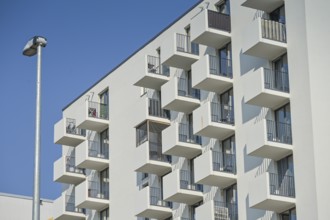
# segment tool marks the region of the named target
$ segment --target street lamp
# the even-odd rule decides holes
[[[37,64],[37,82],[36,105],[36,112],[35,143],[35,153],[34,182],[34,186],[33,207],[32,220],[40,220],[40,127],[41,97],[41,48],[46,46],[47,42],[46,38],[39,36],[35,36],[29,40],[23,50],[23,55],[28,56],[33,56],[36,54],[38,55]]]

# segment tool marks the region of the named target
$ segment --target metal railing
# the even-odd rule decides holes
[[[92,198],[105,199],[109,199],[109,183],[102,183],[104,189],[101,190],[101,183],[97,181],[88,181],[88,197]]]
[[[275,21],[271,20],[261,19],[261,25],[262,33],[262,37],[268,39],[285,43],[287,41],[286,34],[286,25],[282,23]]]
[[[170,75],[170,71],[168,66],[160,64],[160,58],[158,57],[148,55],[147,58],[147,63],[148,73],[151,73],[159,75],[168,76]]]
[[[154,187],[150,187],[150,205],[166,207],[172,208],[172,202],[163,201],[162,196],[161,188]]]
[[[289,197],[295,197],[295,191],[294,176],[286,175],[281,175],[274,173],[269,173],[269,180],[270,194],[275,195]]]
[[[199,45],[195,43],[191,42],[190,36],[177,33],[176,36],[176,43],[177,51],[182,52],[198,55],[199,55]]]
[[[213,170],[216,171],[231,173],[236,174],[236,155],[222,152],[212,151],[213,165]]]
[[[230,78],[232,78],[232,61],[231,59],[219,58],[217,56],[209,55],[209,62],[210,70],[210,74],[215,75],[222,76]]]
[[[85,129],[81,129],[76,127],[76,121],[75,119],[67,118],[66,119],[66,133],[69,134],[77,135],[85,137],[86,135],[86,131]]]
[[[225,31],[231,32],[231,20],[229,15],[224,14],[214,11],[208,10],[208,25],[211,29],[212,28]]]
[[[192,125],[187,124],[183,123],[180,123],[178,124],[179,128],[179,141],[182,142],[197,144],[201,145],[202,143],[202,141],[201,136],[195,135],[193,135],[193,130]]]
[[[275,70],[264,68],[264,85],[266,89],[269,89],[284,92],[289,93],[289,81],[288,72],[285,71]]]
[[[180,170],[180,187],[181,189],[185,189],[190,190],[203,192],[203,185],[199,184],[197,184],[193,183],[193,174],[188,170]]]
[[[88,101],[88,116],[93,118],[106,119],[106,120],[109,119],[109,115],[108,106],[107,104],[98,103],[96,102]]]
[[[157,117],[170,119],[170,111],[165,109],[162,109],[161,106],[161,101],[156,99],[150,99],[149,97],[149,104],[148,111],[150,116],[154,116]]]
[[[238,220],[238,213],[237,204],[235,203],[222,202],[218,201],[214,201],[214,220]]]
[[[225,123],[234,125],[233,124],[235,123],[234,118],[234,110],[232,106],[215,102],[211,102],[211,121],[214,122]]]
[[[85,214],[86,212],[86,210],[82,208],[76,208],[75,203],[75,196],[73,195],[66,195],[65,200],[65,211],[72,212],[82,213]]]
[[[152,160],[164,162],[170,163],[172,162],[171,158],[172,159],[170,155],[166,155],[162,154],[162,147],[161,143],[153,142],[149,141],[149,159]]]
[[[98,141],[93,141],[89,140],[88,143],[88,156],[93,157],[104,159],[109,159],[109,145],[105,143],[102,144]]]
[[[76,167],[75,162],[75,157],[73,156],[66,156],[65,167],[66,165],[66,172],[76,173],[79,174],[84,174],[85,176],[85,169]]]
[[[283,143],[288,144],[292,144],[292,138],[291,127],[291,123],[286,123],[278,122],[270,120],[266,120],[267,128],[267,140],[269,141]]]
[[[187,79],[182,77],[178,77],[178,95],[181,96],[187,97],[191,98],[200,99],[200,90],[198,89],[194,89],[190,87],[192,86],[188,84],[188,80]]]

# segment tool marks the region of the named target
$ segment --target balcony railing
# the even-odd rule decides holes
[[[216,171],[231,173],[236,174],[236,155],[222,152],[212,151],[213,163],[213,170]]]
[[[231,32],[231,23],[230,16],[228,15],[213,11],[208,10],[208,24],[210,28],[212,28],[225,31]]]
[[[170,71],[169,67],[164,65],[160,65],[160,58],[158,57],[148,55],[147,57],[147,61],[148,73],[151,73],[159,75],[168,76],[170,75]]]
[[[218,103],[214,102],[211,102],[211,121],[214,122],[225,123],[230,124],[234,124],[234,111],[232,106],[225,104]]]
[[[172,202],[164,201],[162,198],[162,193],[160,188],[154,187],[150,187],[150,205],[166,207],[172,208]]]
[[[88,116],[94,118],[104,119],[108,120],[109,118],[108,106],[109,105],[100,103],[89,101],[88,104]]]
[[[170,111],[161,108],[161,104],[160,100],[154,99],[150,99],[149,97],[149,110],[148,108],[149,114],[150,116],[154,116],[157,117],[170,119]]]
[[[201,145],[202,141],[201,136],[195,135],[193,135],[193,132],[192,125],[187,124],[183,123],[179,123],[179,141],[182,142],[197,144]]]
[[[177,33],[176,37],[176,41],[177,51],[182,52],[188,53],[196,55],[199,55],[199,45],[195,43],[192,43],[190,39],[190,36],[186,35],[180,34]]]
[[[289,81],[288,72],[284,71],[267,69],[268,68],[264,68],[264,80],[265,80],[264,84],[266,89],[269,89],[284,92],[289,93]]]
[[[285,43],[287,41],[286,36],[286,25],[282,23],[275,21],[263,19],[261,19],[261,25],[262,33],[262,37],[268,39]]]
[[[101,183],[96,181],[89,181],[88,184],[89,185],[88,190],[88,197],[93,198],[105,199],[109,199],[109,183],[102,183],[102,191],[101,188]]]
[[[82,213],[85,214],[86,212],[86,210],[81,208],[76,208],[75,203],[75,196],[73,195],[66,195],[65,207],[65,211],[72,212]]]
[[[224,219],[229,220],[236,220],[238,219],[238,215],[237,204],[235,203],[222,202],[218,201],[214,201],[214,219],[216,220],[220,220]]]
[[[85,169],[76,167],[75,162],[75,157],[73,156],[66,156],[66,160],[65,162],[66,168],[66,172],[76,173],[79,174],[84,174],[85,176]]]
[[[188,84],[188,80],[187,79],[182,77],[178,77],[178,95],[181,96],[193,98],[198,99],[200,99],[200,90],[198,89],[194,89]]]
[[[109,145],[105,143],[104,142],[101,146],[101,143],[97,141],[90,141],[89,139],[88,144],[88,155],[91,157],[99,158],[104,159],[109,159]]]
[[[231,59],[229,59],[221,58],[219,61],[219,58],[215,56],[211,55],[209,55],[210,74],[215,75],[231,78],[232,78],[232,63]]]
[[[170,155],[165,155],[160,152],[162,152],[162,148],[161,143],[153,142],[149,141],[149,156],[150,160],[153,160],[163,162],[171,163],[172,160]]]
[[[67,118],[66,121],[66,133],[68,134],[77,135],[85,137],[86,135],[86,131],[85,129],[81,129],[76,127],[76,121],[75,119]]]
[[[270,120],[268,120],[266,121],[267,125],[267,137],[268,141],[283,143],[288,144],[292,144],[292,140],[291,125],[290,123],[283,123]]]
[[[294,176],[286,175],[281,175],[273,173],[269,173],[269,178],[270,178],[269,182],[270,186],[270,192],[273,196],[274,195],[289,197],[295,197],[295,191],[294,180]]]
[[[181,189],[185,189],[190,190],[203,192],[203,185],[199,184],[191,183],[193,182],[193,178],[192,173],[188,170],[180,170],[180,187]]]

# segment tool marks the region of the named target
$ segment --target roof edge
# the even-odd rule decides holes
[[[199,0],[197,3],[192,6],[185,12],[177,18],[153,37],[135,51],[125,59],[112,69],[106,74],[97,81],[91,86],[83,92],[77,97],[63,108],[62,107],[62,111],[63,111],[73,104],[76,101],[87,92],[96,85],[113,72],[121,66],[132,57],[146,46],[151,42],[157,38],[159,36],[173,25],[183,17],[191,11],[198,5],[202,2],[203,2],[203,0]]]
[[[4,193],[0,192],[0,196],[7,197],[9,197],[21,199],[32,200],[33,198],[33,197],[22,195],[8,193]],[[40,198],[41,201],[46,202],[53,203],[53,200],[48,199]]]

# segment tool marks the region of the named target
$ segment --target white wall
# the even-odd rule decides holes
[[[7,220],[15,220],[28,219],[32,219],[32,198],[30,197],[16,195],[0,193],[0,219]],[[42,204],[40,206],[40,220],[52,220],[52,215],[53,201],[41,199],[42,200]]]

